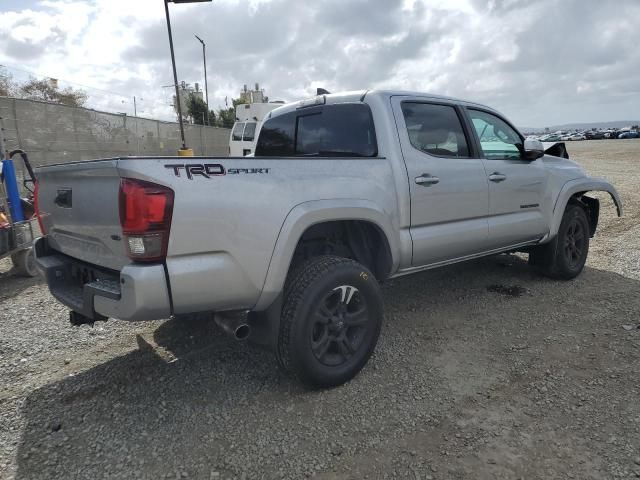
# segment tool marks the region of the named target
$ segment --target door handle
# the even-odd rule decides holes
[[[490,181],[498,183],[503,181],[507,179],[506,175],[502,174],[498,172],[494,172],[488,177]]]
[[[420,176],[415,178],[415,183],[422,186],[430,186],[439,183],[440,179],[438,177],[432,176],[429,174],[423,174]]]

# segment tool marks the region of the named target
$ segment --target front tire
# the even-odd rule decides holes
[[[287,281],[280,324],[277,352],[278,360],[283,369],[307,385],[315,387],[333,387],[352,379],[364,366],[375,348],[382,324],[383,310],[380,288],[375,278],[367,268],[352,260],[334,256],[321,256],[306,261]]]
[[[553,278],[568,280],[573,279],[582,272],[588,255],[590,232],[589,221],[583,206],[571,202],[565,210],[558,233],[555,239],[547,244],[535,248],[529,255],[529,263],[542,269],[544,274]]]

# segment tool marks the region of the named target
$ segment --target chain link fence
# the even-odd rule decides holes
[[[43,165],[101,158],[135,155],[176,155],[181,145],[178,123],[161,121],[108,113],[89,109],[8,97],[0,97],[0,125],[8,151],[19,147],[26,151],[34,167]],[[196,155],[217,156],[227,156],[230,129],[185,124],[186,143]]]

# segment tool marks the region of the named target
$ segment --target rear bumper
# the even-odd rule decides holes
[[[164,266],[160,264],[146,265],[127,265],[119,272],[105,269],[80,261],[51,249],[48,245],[46,236],[36,240],[34,247],[37,265],[45,277],[52,295],[60,302],[75,311],[93,320],[108,317],[133,321],[168,318],[171,314],[171,305]]]

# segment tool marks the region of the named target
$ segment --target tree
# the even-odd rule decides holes
[[[188,116],[190,116],[195,124],[202,125],[207,124],[207,106],[204,100],[190,92],[187,104],[187,110]],[[213,110],[209,110],[208,121],[208,125],[216,125],[216,115]]]
[[[209,125],[225,128],[232,128],[236,120],[235,111],[235,107],[246,102],[240,98],[232,99],[233,107],[221,108],[216,112],[209,110]],[[206,116],[207,106],[203,99],[196,95],[190,94],[187,103],[187,116],[191,117],[191,118],[195,124],[203,124],[203,115],[206,123]]]
[[[224,109],[219,109],[217,115],[217,126],[224,128],[232,128],[235,122],[235,108],[228,108]]]
[[[0,69],[0,96],[14,96],[15,92],[15,85],[12,78],[11,74],[7,73],[5,69]]]
[[[241,104],[246,103],[240,98],[232,99],[232,103],[233,107],[223,109],[219,109],[217,115],[217,126],[225,128],[232,128],[236,120],[235,111],[235,107]]]
[[[20,97],[30,99],[66,105],[76,107],[80,107],[84,105],[87,99],[87,94],[83,91],[79,90],[75,90],[70,87],[61,90],[56,83],[50,79],[41,79],[31,78],[28,82],[20,86],[18,93]]]

